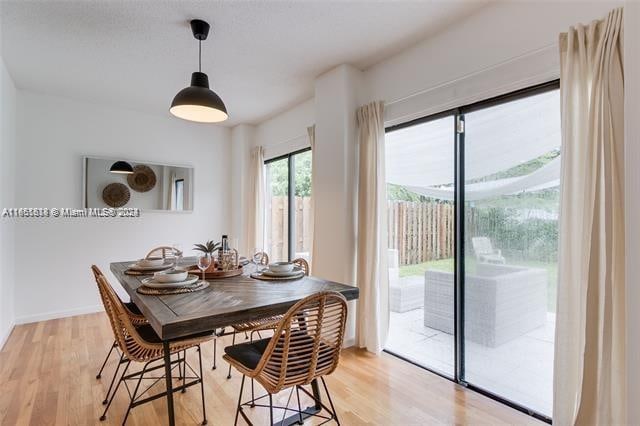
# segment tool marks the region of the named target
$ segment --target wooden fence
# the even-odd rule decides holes
[[[286,261],[288,258],[288,197],[284,196],[273,196],[266,220],[267,226],[267,245],[266,250],[270,257],[270,260],[277,261]],[[295,232],[294,236],[295,240],[295,253],[300,253],[309,252],[311,247],[310,223],[311,217],[311,197],[295,197]]]
[[[452,203],[389,201],[388,206],[388,247],[398,249],[400,265],[406,265],[453,257],[454,253],[454,212]],[[266,249],[273,261],[287,260],[288,256],[287,229],[288,219],[287,196],[273,196],[271,200],[266,220],[268,225]],[[311,247],[310,225],[311,211],[311,197],[296,197],[295,220],[295,253],[309,252]]]
[[[422,202],[388,201],[388,248],[398,249],[399,261],[400,265],[416,264],[439,259],[454,257],[454,211],[453,204],[448,202]]]

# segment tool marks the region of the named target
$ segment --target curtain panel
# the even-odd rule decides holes
[[[624,149],[623,130],[624,115],[623,30],[622,9],[615,9],[603,20],[594,22],[587,26],[579,25],[560,35],[561,74],[562,151],[558,298],[555,342],[553,423],[560,425],[626,424],[625,299]]]
[[[307,127],[307,132],[311,149],[312,156],[311,175],[311,209],[309,221],[309,230],[311,242],[309,257],[309,266],[312,274],[313,270],[313,255],[315,251],[315,196],[316,192],[317,158],[315,154],[315,125]]]
[[[246,248],[251,251],[255,248],[259,248],[262,252],[265,249],[264,242],[265,225],[264,220],[265,181],[264,174],[264,151],[262,146],[252,148],[250,155],[250,162],[249,166],[250,174],[249,188],[247,204],[247,233]]]
[[[385,135],[383,119],[384,106],[383,102],[374,102],[358,109],[357,114],[359,162],[358,201],[357,268],[357,283],[360,293],[357,308],[357,322],[356,337],[357,345],[377,354],[382,350],[387,336],[389,319],[388,294],[386,187],[385,172]]]

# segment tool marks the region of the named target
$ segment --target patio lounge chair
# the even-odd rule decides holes
[[[501,254],[501,250],[492,248],[492,244],[490,239],[486,237],[473,237],[472,240],[473,248],[478,262],[487,263],[501,264],[505,264],[505,258]]]

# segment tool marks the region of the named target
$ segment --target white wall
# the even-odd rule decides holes
[[[254,146],[263,146],[265,149],[265,159],[273,158],[298,150],[308,147],[309,143],[306,128],[315,124],[315,106],[314,99],[312,98],[295,106],[288,110],[258,125],[255,132],[254,139]]]
[[[138,219],[62,218],[19,220],[16,229],[16,300],[15,313],[17,322],[26,322],[101,309],[99,299],[89,268],[93,262],[106,272],[109,262],[143,257],[148,249],[161,244],[181,243],[188,252],[193,243],[218,238],[229,229],[229,150],[230,131],[225,128],[182,121],[171,116],[154,116],[126,110],[119,110],[20,90],[18,97],[17,122],[18,137],[16,183],[16,205],[24,207],[63,207],[80,208],[82,200],[82,159],[83,155],[145,159],[151,162],[186,164],[194,167],[194,213],[144,212]]]
[[[13,81],[6,68],[0,52],[0,209],[15,207],[15,160],[16,138],[15,116],[16,110],[16,91]],[[14,239],[15,225],[12,219],[0,218],[0,349],[13,328],[15,318],[14,301],[14,291],[15,287],[14,276]]]
[[[640,152],[640,84],[640,48],[637,43],[640,38],[640,2],[630,0],[625,6],[624,28],[625,34],[624,57],[625,67],[625,188],[627,245],[626,249],[627,329],[627,365],[628,383],[627,403],[629,424],[640,424],[640,405],[638,401],[640,397],[640,327],[640,310],[638,306],[640,299],[640,244],[640,222],[637,215],[640,210]]]

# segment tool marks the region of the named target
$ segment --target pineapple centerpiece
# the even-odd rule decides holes
[[[221,249],[221,243],[217,242],[215,243],[212,241],[208,241],[203,244],[194,244],[193,251],[199,251],[203,253],[209,253],[212,259],[211,265],[207,269],[205,272],[212,272],[216,270],[217,266],[217,256],[214,256],[214,253],[220,249]]]

